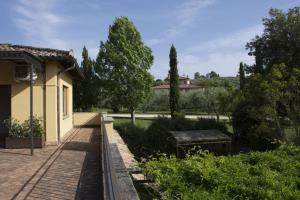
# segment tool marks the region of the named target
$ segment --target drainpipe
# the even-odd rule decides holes
[[[60,143],[60,88],[59,75],[66,72],[71,70],[75,68],[76,68],[75,63],[74,65],[68,68],[61,70],[57,73],[57,129],[58,143]]]
[[[33,125],[33,66],[34,68],[33,64],[31,64],[30,69],[30,125],[31,141],[31,154],[33,157],[34,153],[34,146]]]

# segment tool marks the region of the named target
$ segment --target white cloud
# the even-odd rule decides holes
[[[184,31],[185,31],[186,27],[188,27],[194,20],[199,13],[200,10],[209,6],[213,4],[215,2],[212,0],[191,0],[186,2],[179,7],[177,13],[176,11],[177,17],[177,21],[176,25],[168,30],[168,35],[172,37]]]
[[[192,77],[195,72],[200,72],[201,74],[205,74],[213,70],[223,76],[236,76],[238,68],[240,62],[244,62],[250,64],[254,63],[254,58],[249,56],[248,55],[244,45],[257,35],[261,34],[263,30],[263,25],[255,25],[257,26],[248,27],[231,33],[224,36],[224,37],[212,39],[212,40],[202,43],[197,43],[193,46],[182,52],[178,52],[178,66],[180,74],[188,74]],[[155,61],[154,69],[152,70],[160,79],[162,74],[166,74],[168,69],[168,62],[167,58]]]
[[[183,55],[179,57],[179,73],[188,73],[191,77],[195,72],[199,72],[204,75],[210,71],[214,71],[218,73],[222,76],[235,76],[237,73],[239,64],[241,61],[250,64],[254,62],[253,57],[248,56],[246,51],[238,51],[230,53],[223,52],[219,52],[207,54],[203,56],[196,56],[188,54],[189,55]]]
[[[13,10],[18,14],[15,19],[16,26],[23,32],[29,44],[40,46],[45,46],[55,48],[65,49],[68,47],[68,43],[63,39],[62,39],[59,31],[61,27],[67,23],[65,17],[56,12],[57,8],[54,6],[59,2],[56,0],[47,0],[39,1],[23,0],[19,0]]]
[[[155,38],[151,39],[146,42],[148,45],[152,46],[160,44],[168,39],[171,39],[179,35],[187,29],[193,22],[199,13],[200,10],[214,4],[214,0],[190,0],[180,5],[173,14],[175,18],[175,22],[171,27],[167,29],[162,38]]]
[[[181,61],[181,67],[188,73],[192,75],[193,73],[198,71],[203,74],[207,73],[212,70],[217,72],[224,76],[231,76],[236,75],[238,68],[240,62],[244,62],[250,64],[254,63],[254,58],[249,56],[248,55],[244,45],[257,35],[262,33],[263,29],[263,25],[256,25],[254,26],[245,28],[229,34],[223,37],[214,39],[210,41],[200,44],[196,44],[187,50],[180,56],[179,61]]]
[[[210,41],[200,44],[195,45],[187,50],[187,52],[192,53],[198,53],[205,52],[218,51],[225,50],[229,48],[229,50],[235,49],[239,49],[246,46],[244,45],[248,42],[258,34],[262,32],[263,30],[263,26],[261,25],[256,25],[254,26],[245,28],[229,34],[219,38],[214,39]]]

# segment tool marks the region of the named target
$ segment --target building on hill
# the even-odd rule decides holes
[[[182,75],[184,76],[179,76],[179,89],[181,92],[198,91],[204,91],[204,88],[200,86],[192,84],[191,79],[187,76],[186,76]],[[153,92],[159,92],[168,91],[170,89],[169,80],[169,76],[164,80],[168,83],[160,85],[151,88],[155,91]]]

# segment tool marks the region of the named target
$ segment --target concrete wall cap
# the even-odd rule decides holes
[[[113,122],[115,120],[111,117],[104,117],[103,120],[105,122]]]

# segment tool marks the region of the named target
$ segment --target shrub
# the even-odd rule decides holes
[[[29,119],[21,123],[18,120],[11,118],[4,121],[4,122],[9,131],[9,137],[18,138],[26,138],[31,136],[30,127],[30,121]],[[41,137],[45,134],[44,129],[42,125],[42,120],[36,117],[33,117],[33,136],[36,137]]]
[[[120,135],[128,146],[130,150],[135,156],[139,161],[143,157],[147,158],[150,156],[156,156],[162,154],[160,153],[172,154],[176,153],[176,149],[173,143],[173,138],[169,132],[174,131],[192,130],[201,129],[203,130],[208,129],[217,129],[227,134],[227,128],[224,124],[213,119],[200,119],[196,121],[180,117],[173,119],[168,118],[164,117],[160,117],[152,121],[152,123],[147,129],[136,126],[134,127],[129,123],[123,123],[114,127],[117,129]]]
[[[149,143],[147,141],[146,132],[145,128],[143,128],[136,126],[132,127],[132,123],[123,123],[119,125],[114,126],[116,127],[115,128],[119,133],[122,138],[127,145],[129,149],[134,155],[137,160],[140,160],[141,157],[147,157],[152,154],[153,154],[153,149]]]
[[[195,125],[195,130],[202,130],[215,129],[219,130],[224,133],[227,134],[229,134],[227,127],[225,123],[226,122],[218,122],[217,120],[213,119],[211,119],[199,118]]]
[[[154,186],[161,195],[161,199],[247,199],[252,200],[261,199],[272,200],[274,199],[283,200],[287,199],[292,200],[300,199],[300,172],[300,148],[295,146],[285,144],[276,150],[264,152],[255,152],[233,156],[215,156],[205,151],[201,151],[196,154],[191,155],[184,159],[178,159],[172,155],[171,157],[163,156],[141,164],[147,177],[154,181]]]

